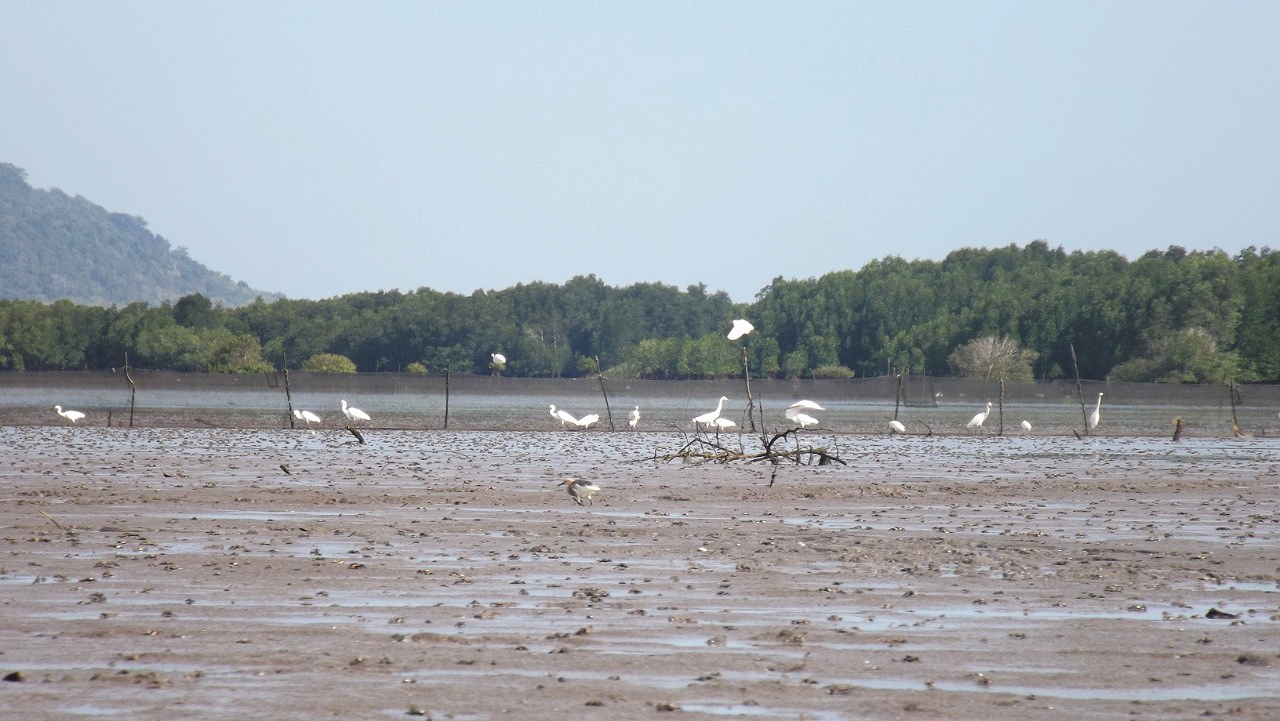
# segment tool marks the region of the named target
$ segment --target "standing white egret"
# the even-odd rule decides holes
[[[727,431],[737,426],[735,422],[730,419],[722,417],[716,417],[711,423],[716,429],[717,433],[722,430]]]
[[[634,408],[629,414],[628,423],[630,430],[634,431],[636,428],[641,415],[637,404]]]
[[[1102,398],[1104,394],[1099,391],[1097,402],[1095,408],[1088,418],[1088,429],[1093,430],[1100,424],[1100,407]]]
[[[550,404],[550,415],[561,422],[562,428],[567,424],[578,425],[578,419],[564,410],[558,410],[554,404]]]
[[[896,419],[889,421],[889,425],[891,434],[904,434],[906,431],[905,425]]]
[[[723,407],[723,403],[729,400],[726,396],[721,396],[715,410],[711,412],[692,418],[696,429],[701,426],[710,425],[719,417]]]
[[[572,478],[566,478],[561,485],[567,486],[567,491],[570,497],[579,505],[584,505],[583,499],[593,504],[592,495],[602,489],[593,482],[582,480],[576,480]]]
[[[491,363],[496,366],[504,366],[507,362],[507,358],[501,353],[491,353]]]
[[[755,328],[750,322],[744,319],[736,319],[732,321],[732,327],[726,337],[730,340],[737,340],[752,332]]]
[[[371,421],[370,416],[359,408],[350,407],[345,399],[341,401],[341,410],[348,420],[352,422],[359,421]]]
[[[600,419],[599,415],[594,413],[585,415],[576,421],[575,425],[580,429],[586,429],[598,423]]]
[[[294,409],[293,413],[294,417],[299,420],[303,420],[307,425],[309,427],[312,423],[319,424],[321,423],[321,418],[316,414],[310,411]]]
[[[60,405],[55,405],[54,409],[58,415],[68,420],[73,424],[77,424],[77,421],[84,418],[85,414],[81,412],[73,410],[68,410],[64,411]]]
[[[985,410],[975,415],[966,425],[967,428],[972,428],[981,429],[991,410],[992,404],[987,402]]]
[[[1022,420],[1020,425],[1023,430],[1024,434],[1029,433],[1032,429],[1032,424],[1027,420]]]
[[[789,420],[796,424],[801,428],[806,428],[810,425],[816,425],[820,422],[815,418],[807,414],[800,412],[795,412],[788,415]]]

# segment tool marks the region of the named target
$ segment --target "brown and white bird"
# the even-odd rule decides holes
[[[567,491],[570,497],[579,505],[584,505],[584,499],[593,505],[592,495],[602,489],[593,482],[579,479],[567,478],[561,484],[567,486]]]

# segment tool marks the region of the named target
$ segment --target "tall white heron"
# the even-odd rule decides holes
[[[76,424],[78,420],[82,419],[86,416],[84,413],[74,410],[68,410],[64,411],[60,405],[55,405],[54,409],[58,415],[68,420],[73,424]]]
[[[692,419],[695,424],[695,428],[712,424],[720,416],[724,402],[730,400],[726,396],[721,396],[714,411],[700,415]]]
[[[634,431],[636,429],[639,420],[641,416],[638,405],[635,405],[634,409],[629,414],[628,423],[630,430]]]
[[[563,410],[558,410],[554,404],[550,404],[550,415],[555,419],[560,421],[563,428],[567,424],[578,425],[578,419],[571,414]]]
[[[981,429],[991,410],[992,404],[987,402],[985,410],[977,414],[966,424],[966,428],[975,429]]]
[[[1103,395],[1105,394],[1099,391],[1097,402],[1095,408],[1088,418],[1088,423],[1087,423],[1089,430],[1093,430],[1100,424],[1100,407]]]
[[[341,409],[345,417],[351,422],[360,421],[371,421],[370,416],[359,408],[348,406],[347,402],[344,398],[341,402]]]

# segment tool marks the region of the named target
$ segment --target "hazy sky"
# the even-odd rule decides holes
[[[144,217],[153,230],[209,267],[260,288],[306,299],[392,288],[468,292],[591,273],[613,286],[653,280],[682,287],[698,282],[747,302],[775,277],[810,278],[888,256],[941,259],[952,249],[1044,241],[1071,250],[1115,249],[1130,258],[1171,245],[1228,251],[1280,243],[1280,2],[633,2],[203,2],[0,0],[0,160],[25,168],[31,185],[82,196],[110,210]]]

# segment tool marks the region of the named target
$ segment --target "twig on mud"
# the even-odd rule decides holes
[[[62,526],[47,513],[41,509],[36,509],[37,511],[52,523],[60,530],[65,530]]]

